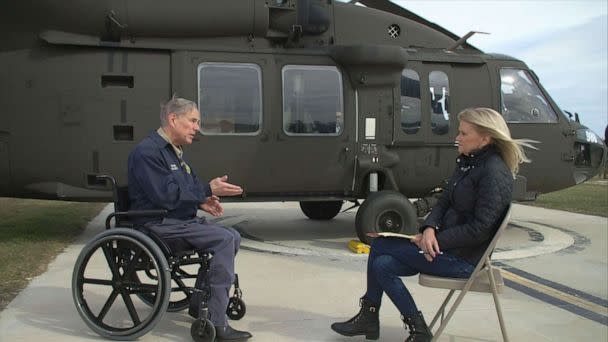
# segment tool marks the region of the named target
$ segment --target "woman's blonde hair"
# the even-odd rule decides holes
[[[536,149],[531,143],[538,143],[536,141],[525,139],[512,139],[509,129],[501,114],[490,108],[481,108],[468,108],[462,111],[458,115],[458,119],[473,124],[478,132],[483,135],[487,135],[492,138],[492,142],[497,148],[502,158],[514,175],[518,173],[520,164],[524,162],[530,162],[523,149],[523,146]]]

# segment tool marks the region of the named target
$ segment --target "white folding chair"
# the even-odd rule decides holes
[[[509,221],[511,212],[511,206],[509,206],[499,227],[479,262],[469,278],[457,278],[441,277],[424,274],[419,274],[419,284],[423,286],[437,288],[450,289],[449,293],[443,302],[430,324],[429,327],[432,330],[437,321],[441,316],[441,324],[435,333],[432,341],[436,341],[444,330],[464,296],[470,291],[479,292],[487,292],[492,293],[496,310],[504,341],[508,342],[508,339],[498,295],[503,292],[504,282],[499,269],[491,265],[491,255],[500,236],[506,227]],[[460,293],[444,318],[445,309],[456,290],[460,290]]]

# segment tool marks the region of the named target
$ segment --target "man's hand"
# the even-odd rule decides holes
[[[213,216],[219,216],[223,215],[223,208],[220,203],[219,198],[218,196],[212,195],[212,196],[207,198],[206,202],[205,202],[199,205],[200,209],[212,215]]]
[[[225,176],[215,178],[210,181],[210,185],[213,195],[220,196],[236,196],[242,194],[243,191],[241,187],[227,182],[228,176],[224,175]]]

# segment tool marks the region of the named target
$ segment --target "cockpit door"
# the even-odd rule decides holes
[[[573,177],[574,165],[573,147],[574,143],[574,136],[568,120],[546,92],[533,72],[521,66],[503,66],[497,69],[500,86],[499,97],[501,111],[507,123],[514,138],[523,138],[538,141],[535,145],[539,150],[525,149],[533,164],[523,164],[520,173],[527,178],[527,189],[534,191],[540,189],[547,192],[574,185],[575,181]]]

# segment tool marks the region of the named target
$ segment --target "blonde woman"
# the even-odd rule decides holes
[[[523,150],[523,146],[533,147],[525,140],[513,140],[502,116],[491,108],[468,108],[459,113],[459,132],[456,138],[460,155],[456,159],[456,167],[441,197],[421,227],[418,234],[410,241],[398,238],[377,238],[373,241],[367,265],[367,291],[360,300],[361,309],[357,315],[345,322],[331,324],[332,329],[341,335],[350,336],[364,335],[369,339],[379,339],[379,325],[378,312],[384,292],[399,310],[409,331],[407,342],[420,342],[431,341],[432,335],[422,315],[400,277],[422,273],[440,276],[466,278],[471,274],[497,229],[512,198],[513,179],[518,171],[520,163],[529,161]]]

